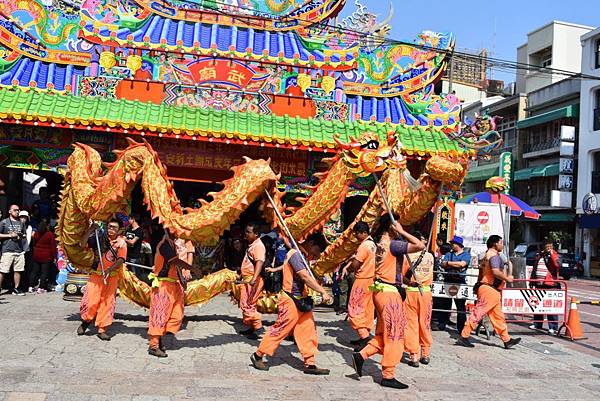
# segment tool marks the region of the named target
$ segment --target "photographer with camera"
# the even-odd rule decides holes
[[[14,288],[12,292],[15,295],[26,295],[18,289],[20,285],[21,278],[21,274],[25,269],[25,256],[23,247],[24,243],[23,239],[26,237],[25,228],[19,218],[20,207],[12,204],[9,208],[9,217],[0,222],[0,237],[2,252],[0,260],[0,290],[2,287],[2,282],[5,275],[10,273],[12,267],[14,271]]]
[[[531,288],[545,289],[560,288],[560,284],[554,281],[559,279],[560,265],[557,253],[551,240],[547,240],[543,250],[536,255],[531,276],[531,280],[542,280],[544,281],[531,282]],[[549,329],[548,333],[554,335],[558,330],[558,315],[547,315]],[[532,329],[542,329],[544,317],[542,313],[533,316],[535,321],[530,327]]]

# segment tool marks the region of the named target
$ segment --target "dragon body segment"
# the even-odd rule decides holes
[[[246,163],[232,168],[234,177],[224,182],[224,188],[219,192],[209,194],[215,199],[211,202],[202,201],[201,208],[183,210],[156,152],[146,143],[136,143],[130,140],[130,146],[122,151],[116,151],[117,159],[114,163],[103,164],[98,153],[88,145],[76,144],[74,152],[68,161],[68,168],[63,187],[60,217],[57,229],[60,241],[68,258],[77,267],[84,270],[91,268],[94,256],[92,250],[79,248],[79,240],[86,230],[90,220],[106,220],[119,211],[125,210],[127,201],[134,186],[140,178],[145,202],[153,218],[157,218],[162,225],[178,237],[202,243],[215,242],[225,230],[238,219],[243,210],[278,179],[271,169],[268,160],[254,160],[246,159]],[[105,173],[103,167],[108,168]]]

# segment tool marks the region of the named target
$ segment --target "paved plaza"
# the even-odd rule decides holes
[[[332,312],[318,311],[316,317],[320,342],[317,363],[332,370],[329,377],[315,377],[302,374],[302,362],[294,344],[285,341],[270,362],[270,372],[258,372],[249,365],[249,357],[258,344],[235,333],[242,326],[239,312],[226,295],[219,296],[202,308],[186,308],[186,323],[176,339],[167,338],[168,358],[158,359],[147,354],[147,312],[120,299],[117,304],[112,341],[103,343],[93,333],[79,338],[75,333],[78,323],[78,303],[63,301],[59,294],[18,296],[0,295],[0,400],[121,401],[129,400],[160,401],[193,400],[480,400],[600,400],[600,358],[566,347],[566,342],[545,336],[532,336],[527,329],[513,325],[512,332],[524,333],[522,345],[508,351],[501,348],[499,338],[477,340],[475,349],[467,349],[453,345],[454,339],[447,332],[435,332],[431,364],[417,369],[403,364],[397,370],[398,377],[411,386],[403,391],[382,389],[376,382],[381,378],[377,361],[365,363],[365,375],[359,381],[350,365],[351,350],[347,344],[354,337],[347,322]],[[266,320],[270,325],[275,316],[267,316]]]

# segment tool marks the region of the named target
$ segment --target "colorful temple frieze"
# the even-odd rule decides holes
[[[427,154],[459,150],[446,135],[458,126],[460,103],[455,96],[435,94],[433,89],[446,67],[446,53],[454,47],[454,38],[448,33],[422,32],[413,43],[389,41],[387,35],[393,11],[382,21],[357,1],[355,11],[334,27],[333,19],[345,5],[346,0],[168,0],[16,0],[0,4],[0,116],[24,123],[44,122],[95,130],[115,129],[217,139],[224,137],[254,144],[276,143],[284,147],[301,146],[324,149],[333,148],[333,134],[343,136],[377,127],[382,130],[407,132],[406,151]]]

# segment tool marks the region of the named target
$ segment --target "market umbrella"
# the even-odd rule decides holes
[[[504,194],[498,194],[487,192],[478,193],[466,196],[457,201],[459,203],[493,203],[497,204],[500,202],[501,204],[509,207],[512,216],[523,216],[526,218],[537,220],[540,218],[540,214],[536,210],[520,199],[516,197]]]

